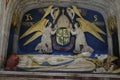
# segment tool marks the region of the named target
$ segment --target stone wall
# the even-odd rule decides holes
[[[0,70],[1,68],[0,74],[10,75],[11,74],[10,72],[2,71],[2,65],[4,64],[6,56],[7,51],[8,39],[11,23],[13,14],[15,11],[16,9],[19,12],[21,17],[23,16],[23,14],[29,10],[50,4],[59,5],[63,6],[73,4],[77,4],[75,5],[81,6],[85,8],[92,9],[99,11],[102,13],[105,19],[106,20],[107,20],[107,17],[111,15],[117,15],[117,19],[118,23],[117,22],[118,28],[119,44],[120,47],[120,21],[119,23],[120,19],[120,7],[119,3],[120,5],[120,0],[74,0],[76,1],[72,0],[9,0],[9,4],[8,4],[6,9],[5,5],[5,1],[7,0],[0,0],[0,25],[1,23],[0,28]],[[120,78],[118,74],[118,76],[116,75],[101,75],[102,78],[102,76],[106,77],[106,76],[108,77],[103,79],[101,78],[103,80],[107,79],[109,80],[108,76],[109,77]],[[88,75],[87,73],[87,77],[92,77],[90,76],[98,77],[99,75],[94,74],[90,74]],[[109,51],[112,52],[112,45],[113,44],[109,44]],[[13,75],[15,74],[19,75],[24,73],[20,73],[20,74],[16,72],[14,72],[12,73],[13,77],[17,75]],[[37,72],[31,73],[28,72],[27,75],[39,74]],[[109,33],[108,37],[109,43],[111,43],[111,37]],[[8,78],[3,77],[3,78],[0,77],[1,80],[4,79],[4,80],[8,80]],[[53,75],[46,73],[47,74],[43,74],[46,75],[53,76]],[[83,75],[78,75],[79,76],[86,77],[86,73],[85,75],[81,76]],[[25,80],[24,78],[20,78],[20,80]],[[69,75],[72,76],[76,75],[77,74],[71,74],[73,75]],[[61,76],[59,75],[63,76],[63,74],[58,75]],[[70,74],[65,74],[66,76]],[[10,79],[14,79],[10,77],[9,79]],[[87,80],[89,79],[85,79],[83,80]],[[42,74],[41,72],[39,75]],[[32,77],[31,80],[33,80]],[[105,21],[106,22],[107,24],[107,21]],[[92,78],[91,80],[93,80]],[[69,1],[71,2],[68,2]],[[64,4],[61,4],[62,3]]]

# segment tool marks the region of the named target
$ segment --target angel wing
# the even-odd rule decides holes
[[[49,21],[50,20],[45,19],[46,16],[50,14],[51,11],[53,6],[52,5],[48,7],[44,15],[41,20],[36,23],[27,30],[20,38],[21,39],[29,35],[34,32],[36,33],[29,39],[24,43],[24,46],[28,44],[37,38],[42,35],[46,28],[46,26]]]
[[[71,19],[72,20],[73,20],[75,15],[73,9],[69,8],[67,8],[67,12],[69,16]]]
[[[52,5],[48,7],[43,17],[41,18],[43,19],[49,14],[50,14],[51,11],[53,7],[53,5]]]
[[[96,24],[91,23],[88,21],[82,18],[78,18],[75,20],[79,22],[79,24],[81,24],[80,28],[81,28],[83,32],[89,32],[90,33],[98,39],[103,42],[105,42],[103,38],[101,37],[99,33],[104,34],[105,36],[105,32],[104,32],[95,25]]]
[[[45,30],[47,24],[49,20],[45,19],[39,21],[38,22],[28,29],[20,38],[21,39],[25,37],[34,32],[36,33],[29,39],[23,44],[26,45],[28,44],[37,38],[42,35]]]
[[[59,8],[54,8],[53,10],[52,8],[51,15],[53,19],[53,23],[54,23],[58,16],[60,12]]]
[[[105,36],[106,33],[99,28],[94,24],[84,19],[81,15],[79,11],[76,6],[72,6],[73,9],[75,13],[76,14],[80,17],[75,20],[79,22],[79,24],[81,24],[80,28],[85,32],[89,32],[90,33],[98,39],[103,42],[105,42],[103,38],[101,37],[99,33],[104,34]]]
[[[72,5],[73,11],[80,17],[82,17],[79,11],[76,6]]]

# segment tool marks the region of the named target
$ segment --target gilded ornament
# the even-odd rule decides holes
[[[110,16],[108,19],[108,28],[111,34],[115,33],[116,31],[117,33],[117,23],[116,16]]]

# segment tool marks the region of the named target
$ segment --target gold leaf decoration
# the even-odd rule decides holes
[[[107,19],[108,23],[108,28],[111,34],[115,33],[116,31],[117,33],[117,23],[116,16],[111,16]]]

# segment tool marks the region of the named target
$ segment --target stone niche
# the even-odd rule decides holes
[[[118,26],[120,25],[119,20],[119,10],[118,12],[119,7],[118,5],[119,1],[107,0],[98,0],[100,1],[92,0],[56,0],[21,0],[17,1],[15,0],[7,2],[7,4],[4,0],[0,2],[1,9],[0,15],[1,19],[0,21],[1,25],[0,26],[1,30],[0,51],[1,51],[0,56],[0,75],[9,75],[13,76],[15,75],[19,77],[26,76],[30,77],[31,75],[38,78],[43,77],[47,78],[53,76],[53,78],[67,78],[65,77],[71,78],[70,76],[74,76],[72,78],[89,77],[104,77],[108,78],[109,77],[116,78],[120,77],[116,75],[110,75],[109,73],[120,73],[119,60],[119,47],[120,43],[119,36],[120,30]],[[85,49],[82,53],[82,50],[79,51],[76,45],[79,44],[79,40],[77,43],[77,31],[74,36],[74,27],[76,31],[77,29],[73,26],[81,26],[84,33],[85,39],[88,45],[94,50],[87,50]],[[48,40],[43,39],[44,35],[40,35],[46,32],[43,32],[35,29],[33,33],[28,29],[32,26],[31,30],[37,27],[37,23],[43,26],[49,26],[45,28],[47,29],[51,24],[53,30],[46,36]],[[18,65],[19,69],[16,69],[16,66],[10,69],[5,67],[9,64],[10,68],[12,63],[13,67],[17,63],[14,63],[14,59],[10,57],[12,54],[15,59],[16,57],[20,60]],[[40,48],[44,46],[50,47],[48,44],[43,45],[45,41],[51,42],[52,46],[52,52],[47,50],[46,51]],[[112,71],[113,67],[109,64],[109,60],[111,60],[111,58],[119,61],[114,62],[119,72],[115,71]],[[107,70],[102,66],[104,65],[103,60],[107,63],[106,68],[111,68]],[[48,35],[55,33],[55,35],[49,35],[53,37],[49,41]],[[44,17],[46,10],[49,14]],[[82,18],[83,23],[78,20]],[[54,9],[50,9],[52,4]],[[92,24],[93,28],[89,28]],[[92,73],[101,73],[101,74],[94,74]],[[106,73],[108,74],[103,75],[102,73]],[[78,9],[79,13],[75,10]],[[80,25],[76,25],[77,22]],[[13,53],[17,53],[14,56]],[[85,72],[87,74],[81,74]],[[44,30],[43,27],[40,29]],[[67,34],[64,33],[66,30]],[[56,14],[58,10],[58,15]],[[42,39],[44,40],[42,44]],[[26,63],[28,65],[25,65],[25,61]],[[97,25],[97,30],[96,28]],[[56,28],[56,33],[55,31]],[[61,37],[62,34],[62,38]]]

